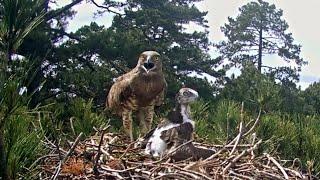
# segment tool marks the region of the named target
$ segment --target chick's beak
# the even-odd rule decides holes
[[[199,96],[198,92],[192,89],[189,90],[194,98],[194,99],[198,99],[199,97]]]

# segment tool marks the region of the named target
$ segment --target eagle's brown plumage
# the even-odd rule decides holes
[[[129,72],[117,78],[115,82],[111,88],[108,95],[106,104],[108,108],[122,117],[124,129],[127,135],[133,140],[132,127],[132,112],[137,110],[137,117],[139,121],[142,133],[148,132],[151,128],[153,118],[154,110],[154,105],[158,106],[162,104],[164,98],[165,92],[167,86],[162,70],[162,63],[160,58],[160,54],[154,51],[144,51],[139,57],[138,62],[136,67]]]

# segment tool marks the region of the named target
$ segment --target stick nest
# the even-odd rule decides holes
[[[134,147],[134,143],[130,143],[129,139],[120,134],[110,133],[105,133],[105,130],[97,132],[96,135],[90,137],[80,142],[82,134],[79,135],[75,142],[71,143],[68,151],[56,146],[52,143],[47,143],[52,150],[49,154],[41,158],[41,163],[42,173],[40,173],[41,179],[221,179],[225,178],[230,179],[308,179],[312,178],[311,174],[307,172],[303,173],[296,165],[295,161],[283,161],[266,153],[256,156],[255,151],[263,141],[258,139],[252,133],[251,143],[239,143],[244,134],[240,125],[239,135],[232,141],[228,144],[222,145],[214,145],[192,142],[197,148],[206,149],[213,152],[211,156],[205,159],[201,159],[196,161],[189,159],[177,162],[173,162],[170,153],[158,159],[154,159],[145,155],[142,149]]]
[[[184,148],[190,141],[170,151],[161,158],[154,159],[144,154],[144,149],[138,148],[134,146],[136,142],[130,142],[128,138],[121,134],[111,133],[106,133],[106,129],[101,130],[97,130],[95,135],[81,141],[82,133],[80,133],[73,143],[69,143],[68,151],[63,149],[46,138],[45,143],[50,150],[50,153],[38,159],[34,164],[40,163],[42,171],[39,175],[41,179],[311,179],[315,178],[311,173],[311,168],[302,172],[298,159],[290,161],[286,160],[282,160],[278,157],[267,153],[257,154],[257,150],[263,141],[257,138],[254,132],[260,120],[261,109],[257,118],[246,124],[243,122],[243,109],[241,112],[241,120],[238,128],[239,134],[231,141],[222,145],[191,142],[196,147],[198,156],[196,161],[190,154],[181,154],[187,157],[180,161],[175,161],[174,156],[178,153],[180,148]]]

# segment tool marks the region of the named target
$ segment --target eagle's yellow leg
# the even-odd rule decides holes
[[[154,114],[154,106],[155,105],[151,104],[149,106],[141,108],[138,113],[138,118],[140,122],[141,132],[144,136],[149,130],[151,130],[152,123]]]
[[[125,109],[124,111],[123,109],[122,116],[124,130],[126,134],[127,135],[129,136],[131,141],[134,141],[133,135],[132,124],[132,111],[127,109]]]

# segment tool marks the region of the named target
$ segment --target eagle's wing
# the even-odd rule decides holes
[[[108,108],[115,110],[117,110],[116,111],[121,109],[121,105],[132,95],[132,89],[130,86],[131,82],[135,75],[134,71],[131,71],[117,78],[116,82],[112,85],[108,94],[107,101],[106,103]]]
[[[136,146],[137,146],[141,148],[145,148],[146,146],[146,145],[156,129],[166,125],[166,124],[170,123],[166,118],[162,118],[160,121],[160,122],[157,127],[155,127],[152,129],[147,133],[142,138],[138,140],[138,142]]]
[[[156,126],[158,127],[155,127],[148,132],[143,138],[143,139],[148,141],[148,140],[153,134],[156,129],[161,127],[166,126],[164,125],[171,123],[167,120],[169,119],[163,118],[161,118],[160,123]]]
[[[167,90],[167,81],[166,83],[165,79],[163,79],[164,81],[164,86],[160,94],[156,96],[155,101],[155,105],[157,106],[161,106],[163,104]]]
[[[172,144],[170,145],[178,146],[192,139],[193,128],[191,123],[183,123],[179,125],[179,126],[171,128],[162,132],[160,138],[166,142],[168,145]]]
[[[160,138],[164,141],[169,145],[171,145],[175,144],[176,140],[177,142],[178,136],[178,132],[176,128],[174,127],[175,128],[171,128],[162,132]]]
[[[184,159],[192,158],[196,160],[199,159],[197,152],[197,150],[192,143],[193,142],[186,143],[192,139],[192,137],[193,127],[191,123],[183,123],[178,126],[167,130],[161,133],[161,139],[165,140],[168,146],[168,153],[169,153],[172,160],[177,161],[186,160]],[[181,144],[185,144],[184,146],[180,147],[178,146],[183,145]],[[175,149],[178,148],[180,149]]]

